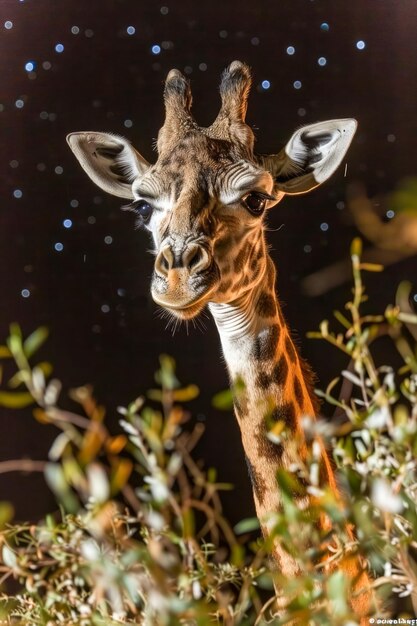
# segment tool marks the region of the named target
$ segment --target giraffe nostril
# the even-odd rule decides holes
[[[191,269],[196,266],[202,258],[202,253],[200,248],[196,248],[187,259],[187,265],[189,270],[193,270]]]
[[[200,272],[204,271],[210,264],[210,260],[209,255],[205,248],[197,244],[190,244],[184,252],[182,257],[182,261],[183,267],[187,268],[191,275]]]
[[[162,254],[161,257],[160,261],[160,265],[162,269],[168,272],[168,271],[170,268],[169,260],[168,260],[167,256],[164,255],[166,254]]]
[[[160,251],[155,262],[155,269],[157,273],[165,277],[168,275],[169,271],[173,266],[174,260],[173,254],[170,248],[166,247]]]

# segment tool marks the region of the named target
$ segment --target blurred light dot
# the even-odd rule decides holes
[[[110,310],[110,306],[106,304],[103,304],[101,307],[101,311],[104,313],[108,313]]]
[[[63,221],[63,225],[66,229],[70,229],[72,227],[73,223],[71,219],[66,219]]]
[[[16,168],[19,166],[19,162],[16,160],[11,160],[9,164],[11,168],[15,169]]]
[[[302,107],[300,107],[297,112],[300,117],[304,117],[306,114],[306,109]]]
[[[414,293],[413,299],[416,303],[417,301],[417,292],[415,295]]]
[[[86,29],[84,35],[88,38],[92,38],[94,35],[94,31],[91,29]]]
[[[96,324],[92,326],[92,332],[96,334],[99,334],[101,331],[101,326],[97,324]]]
[[[251,44],[255,46],[259,45],[260,41],[261,40],[257,37],[253,37],[252,39],[251,37]]]
[[[5,29],[9,30],[13,28],[13,22],[9,20],[5,21],[4,25]]]
[[[343,210],[345,207],[345,203],[342,201],[338,201],[336,204],[336,208],[340,210]]]
[[[28,76],[29,80],[35,80],[37,77],[37,73],[35,72],[28,72]]]
[[[36,66],[34,62],[32,61],[30,61],[26,63],[24,67],[27,72],[33,72]]]
[[[131,26],[128,26],[126,29],[127,34],[130,35],[134,35],[136,31],[135,27]]]
[[[163,15],[167,15],[169,12],[169,8],[166,6],[162,6],[160,10],[161,14]]]
[[[49,114],[47,113],[49,112],[43,111],[40,114],[40,118],[44,120],[48,119]]]
[[[264,90],[268,90],[269,89],[271,85],[270,81],[266,80],[263,80],[261,84],[261,85]]]
[[[49,113],[48,116],[48,120],[53,122],[54,121],[58,118],[57,117],[56,113]]]
[[[96,223],[96,219],[95,216],[89,216],[87,219],[88,224],[94,224]]]
[[[293,86],[293,87],[298,90],[299,89],[303,86],[302,85],[301,81],[298,80],[294,81]]]
[[[73,208],[75,208],[79,206],[79,203],[77,199],[72,199],[70,202],[70,206]]]
[[[15,102],[15,104],[16,108],[20,109],[24,107],[24,101],[21,99],[17,99]]]
[[[193,69],[191,66],[185,66],[184,71],[184,73],[188,75],[192,73]]]
[[[27,265],[25,265],[24,268],[25,273],[32,273],[34,269],[34,266],[29,264]]]
[[[286,53],[289,55],[294,55],[295,53],[295,47],[293,46],[288,46],[286,50]]]
[[[42,67],[44,70],[48,70],[51,69],[52,66],[50,62],[48,61],[46,61],[42,63]]]
[[[161,50],[161,47],[158,45],[153,45],[151,49],[152,53],[155,55],[156,55],[160,54]]]
[[[93,199],[93,203],[97,205],[102,204],[103,200],[104,199],[100,196],[94,196]]]
[[[329,229],[329,225],[326,223],[324,222],[320,224],[320,229],[324,232],[325,232]]]
[[[130,119],[126,119],[124,122],[124,126],[127,128],[131,128],[133,125],[133,121]]]
[[[0,112],[3,112],[5,108],[3,104],[0,104]]]
[[[55,51],[58,53],[62,53],[64,50],[64,45],[60,43],[59,43],[55,45]]]
[[[312,250],[312,246],[308,244],[306,244],[303,249],[304,249],[305,254],[306,253],[310,253]]]
[[[391,219],[395,216],[395,212],[393,210],[389,210],[386,212],[386,216],[390,219]]]
[[[388,134],[387,137],[387,141],[391,143],[395,142],[396,140],[396,136],[393,134]]]
[[[23,298],[27,298],[30,297],[30,291],[27,289],[22,289],[21,294],[21,295]]]
[[[56,166],[54,170],[57,175],[61,175],[63,172],[64,171],[62,166]]]
[[[118,296],[123,297],[126,295],[126,290],[123,288],[118,288],[117,291]]]
[[[71,27],[71,33],[75,35],[78,35],[80,31],[79,27],[75,25]]]
[[[320,29],[323,31],[328,32],[330,27],[329,28],[329,24],[327,22],[324,22],[320,25]]]
[[[108,235],[109,236],[105,236],[104,241],[107,245],[110,245],[113,241],[113,240],[112,236]]]
[[[161,45],[162,49],[166,50],[173,49],[174,47],[174,45],[172,41],[162,41]]]
[[[219,30],[219,37],[224,39],[227,38],[228,34],[229,33],[225,30],[221,30],[220,32]]]
[[[200,63],[199,66],[200,71],[204,71],[203,72],[207,70],[207,64],[205,63]]]
[[[23,194],[23,192],[19,189],[15,189],[13,192],[13,196],[18,199],[22,198]]]
[[[64,248],[63,244],[60,242],[58,242],[54,244],[54,248],[57,252],[61,252]]]
[[[319,57],[317,63],[318,61],[318,65],[323,67],[324,66],[327,64],[327,59],[324,57]]]
[[[358,50],[362,50],[365,49],[366,44],[365,43],[363,40],[358,40],[356,43],[356,47]]]
[[[37,170],[42,172],[46,170],[46,166],[45,163],[41,162],[39,163],[38,163],[36,167],[37,167]]]

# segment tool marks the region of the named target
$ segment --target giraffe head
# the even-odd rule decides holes
[[[285,194],[301,194],[309,191],[323,182],[335,171],[344,156],[356,129],[356,122],[352,119],[333,120],[305,126],[296,131],[283,149],[275,155],[261,156],[254,153],[254,134],[245,119],[251,77],[248,65],[235,61],[224,72],[220,83],[221,108],[213,124],[207,128],[199,127],[190,113],[192,100],[189,82],[178,70],[171,70],[166,79],[164,92],[165,120],[157,139],[158,157],[155,164],[148,163],[124,138],[107,133],[87,132],[71,133],[66,139],[88,176],[105,192],[130,200],[128,207],[137,213],[139,223],[152,233],[156,258],[151,288],[153,300],[182,319],[196,316],[208,302],[232,302],[254,286],[261,278],[265,270],[267,256],[263,233],[264,217],[268,209],[278,203]]]

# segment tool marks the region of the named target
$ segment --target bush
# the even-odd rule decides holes
[[[0,586],[15,578],[21,588],[17,594],[3,592],[0,601],[0,617],[7,623],[105,625],[124,623],[157,626],[224,624],[230,626],[297,623],[338,626],[357,623],[349,604],[350,582],[338,567],[347,556],[360,555],[366,559],[381,597],[398,596],[409,608],[401,614],[409,617],[417,606],[415,554],[417,536],[416,477],[417,430],[417,362],[415,344],[417,318],[409,306],[409,285],[400,285],[396,303],[380,315],[361,314],[365,295],[360,272],[383,269],[360,261],[360,241],[352,245],[354,285],[352,300],[335,317],[342,330],[334,333],[326,320],[312,336],[328,342],[346,354],[347,368],[318,395],[337,408],[336,422],[304,418],[304,430],[311,443],[317,431],[332,447],[345,497],[342,508],[330,489],[320,485],[320,453],[312,443],[307,459],[276,477],[283,496],[283,511],[272,513],[267,525],[273,530],[268,540],[259,539],[257,519],[245,519],[233,529],[222,515],[220,493],[231,486],[217,482],[215,470],[203,471],[191,453],[202,432],[200,424],[192,428],[183,404],[197,396],[196,386],[181,387],[176,377],[174,360],[162,355],[156,378],[159,387],[119,409],[121,432],[112,435],[104,423],[105,411],[95,400],[88,385],[69,392],[80,411],[72,412],[58,408],[61,384],[51,377],[51,366],[46,362],[30,365],[48,333],[41,327],[25,340],[18,326],[13,324],[6,346],[0,347],[1,359],[13,359],[18,369],[0,395],[0,404],[11,409],[37,404],[32,413],[40,422],[54,425],[59,432],[50,449],[48,461],[3,461],[0,471],[43,471],[60,509],[35,525],[11,523],[11,505],[0,504]],[[372,354],[372,343],[383,335],[390,336],[404,361],[398,372],[388,365],[376,366]],[[299,562],[302,575],[288,580],[277,571],[268,556],[276,540]],[[274,582],[288,600],[286,610],[274,616]],[[294,493],[307,491],[314,496],[314,504],[306,511],[298,507]],[[285,428],[275,425],[269,436],[275,442],[286,436]],[[325,514],[331,521],[331,530],[320,530],[317,520]],[[223,391],[214,402],[227,407],[231,394]],[[349,533],[352,523],[356,529],[356,539]]]

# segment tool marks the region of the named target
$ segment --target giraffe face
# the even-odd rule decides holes
[[[132,189],[135,199],[130,206],[138,215],[138,222],[151,232],[156,256],[151,291],[154,301],[181,318],[188,319],[198,314],[207,302],[230,302],[252,287],[262,273],[265,250],[263,236],[263,218],[266,210],[276,202],[273,193],[274,182],[271,175],[247,157],[246,153],[228,140],[214,138],[199,130],[191,129],[170,152],[163,151],[155,165],[133,183]]]
[[[220,86],[222,106],[213,124],[207,128],[198,127],[190,112],[192,99],[189,83],[179,71],[171,70],[166,80],[164,94],[166,116],[157,141],[158,159],[154,165],[149,164],[124,138],[106,133],[86,132],[71,133],[66,140],[91,179],[106,192],[130,200],[129,209],[137,213],[139,223],[152,233],[156,261],[150,290],[154,300],[180,318],[193,318],[209,302],[230,303],[252,288],[262,276],[267,258],[263,233],[264,213],[286,194],[305,193],[325,181],[337,168],[344,156],[356,129],[356,121],[351,119],[332,120],[306,126],[296,131],[282,150],[277,155],[265,156],[254,155],[254,134],[245,121],[247,100],[251,82],[250,69],[236,60],[224,71]]]

